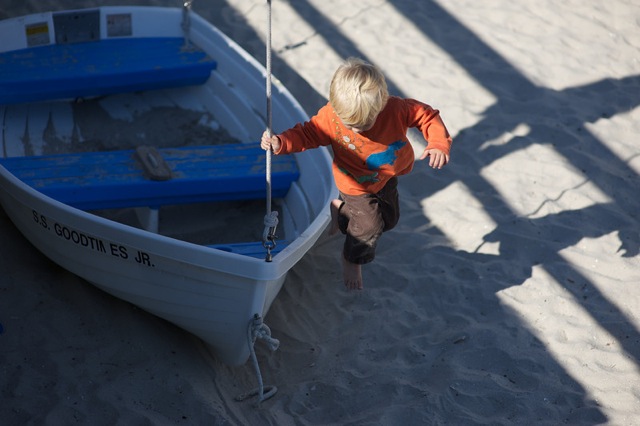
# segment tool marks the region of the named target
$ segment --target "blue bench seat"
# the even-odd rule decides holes
[[[83,210],[91,210],[136,207],[148,207],[156,209],[164,205],[184,204],[228,200],[265,198],[265,153],[257,143],[160,148],[156,151],[172,172],[168,180],[154,180],[149,178],[135,150],[80,153],[6,158],[0,159],[0,163],[18,178],[37,190],[59,201]],[[299,178],[299,171],[294,156],[272,156],[272,196],[276,198],[285,196],[293,182]]]
[[[205,52],[191,44],[192,49],[184,49],[184,38],[120,38],[69,44],[54,44],[0,53],[0,105],[47,100],[77,98],[201,84],[207,80],[217,64]]]

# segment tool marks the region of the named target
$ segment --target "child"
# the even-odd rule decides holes
[[[342,199],[331,202],[332,221],[329,232],[333,234],[339,231],[346,235],[343,252],[343,274],[345,286],[350,289],[363,289],[361,266],[374,260],[377,242],[383,232],[392,229],[399,220],[399,207],[397,187],[397,176],[410,173],[414,162],[414,153],[406,135],[408,128],[415,127],[421,131],[428,143],[419,160],[429,157],[429,166],[439,169],[448,163],[452,140],[436,109],[415,100],[389,96],[384,76],[377,67],[355,58],[350,58],[336,70],[331,82],[329,101],[310,121],[298,124],[279,135],[268,136],[267,131],[262,135],[261,145],[264,150],[272,149],[276,155],[298,152],[331,144],[334,153],[333,174]]]

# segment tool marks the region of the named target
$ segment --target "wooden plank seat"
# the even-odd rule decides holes
[[[251,143],[157,149],[158,158],[151,159],[151,163],[164,162],[170,173],[166,180],[156,180],[149,178],[149,170],[145,170],[139,154],[134,150],[64,154],[6,158],[0,159],[0,163],[18,178],[42,193],[64,203],[83,210],[91,210],[136,207],[148,207],[156,209],[164,205],[182,204],[239,199],[257,199],[265,197],[265,153],[257,143]],[[291,184],[299,178],[299,171],[294,156],[272,156],[272,194],[274,198],[285,196]]]
[[[0,53],[0,105],[47,100],[77,98],[201,84],[205,82],[218,64],[199,48],[185,49],[183,37],[167,38],[120,38],[69,44],[54,44]]]

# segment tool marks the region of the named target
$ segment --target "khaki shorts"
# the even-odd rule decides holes
[[[398,180],[395,176],[378,193],[355,196],[340,193],[343,202],[339,210],[338,221],[340,231],[346,235],[343,254],[347,261],[357,264],[365,264],[374,260],[377,242],[382,233],[395,227],[398,222],[400,214],[397,188]]]

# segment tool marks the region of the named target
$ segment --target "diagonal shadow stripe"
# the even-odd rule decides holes
[[[637,224],[638,201],[630,196],[640,184],[639,175],[622,161],[584,127],[584,123],[625,111],[640,104],[640,98],[629,93],[640,93],[640,75],[617,80],[607,79],[585,86],[558,91],[538,87],[532,84],[516,69],[434,1],[425,0],[424,7],[429,9],[429,22],[418,22],[407,2],[394,3],[395,8],[447,52],[481,84],[498,98],[498,102],[485,111],[483,120],[458,135],[455,142],[461,146],[475,146],[479,141],[496,137],[520,124],[520,116],[530,116],[531,133],[526,140],[487,150],[479,155],[455,152],[457,162],[462,157],[462,167],[475,167],[474,179],[459,177],[483,203],[489,202],[494,206],[486,211],[498,225],[497,233],[503,236],[503,244],[512,236],[502,230],[510,227],[510,219],[505,222],[505,217],[521,221],[488,181],[480,177],[481,168],[502,156],[538,141],[552,142],[555,149],[568,159],[605,193],[612,198],[617,206],[628,213],[631,220]],[[640,332],[619,308],[607,300],[595,284],[583,276],[588,292],[597,296],[600,304],[586,304],[579,297],[575,298],[599,323],[613,335],[619,334],[610,321],[605,321],[602,313],[613,313],[626,322],[627,337],[620,342],[625,351],[640,365]],[[628,224],[622,229],[608,227],[608,216],[600,214],[597,219],[601,225],[597,237],[614,231],[627,232]],[[571,105],[581,105],[576,111],[586,111],[580,117],[566,117],[554,114]],[[518,229],[519,233],[535,239],[531,229]],[[465,40],[466,49],[458,49],[460,37]],[[569,132],[571,127],[581,134],[579,138]],[[567,265],[576,276],[582,276],[580,272]],[[562,277],[555,277],[561,285],[567,283]],[[557,121],[549,128],[549,117]],[[449,38],[447,34],[455,34],[456,41]],[[503,124],[502,129],[494,126],[495,122]],[[478,57],[483,58],[485,63],[478,64]],[[496,211],[505,213],[500,215],[491,214]],[[494,127],[493,134],[486,132]],[[587,99],[589,108],[584,108]]]

